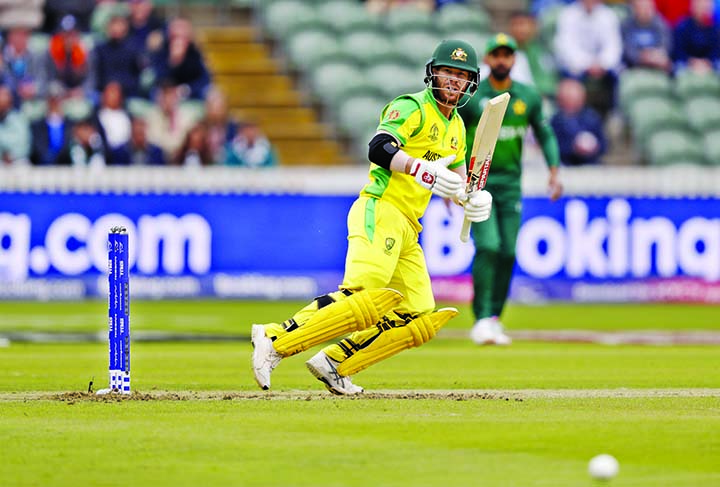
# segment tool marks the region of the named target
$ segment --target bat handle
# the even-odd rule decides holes
[[[467,218],[464,218],[463,224],[460,236],[460,240],[463,242],[468,242],[469,240],[470,235],[471,223]]]

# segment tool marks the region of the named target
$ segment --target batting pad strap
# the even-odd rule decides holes
[[[297,329],[278,338],[273,342],[273,346],[278,353],[285,357],[290,356],[327,341],[352,332],[363,330],[375,325],[381,317],[390,311],[400,303],[403,298],[402,294],[395,290],[382,288],[362,290],[326,306],[320,309],[303,325]]]
[[[404,350],[419,346],[427,342],[434,337],[438,330],[459,313],[455,308],[444,308],[434,312],[418,317],[404,326],[395,327],[383,332],[366,346],[342,362],[337,368],[338,373],[343,376],[350,376],[374,364],[390,357]]]

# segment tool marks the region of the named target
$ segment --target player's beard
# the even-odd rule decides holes
[[[503,81],[508,78],[510,74],[511,68],[503,65],[499,65],[491,69],[491,76],[495,79],[499,81]]]
[[[432,84],[432,88],[434,96],[437,102],[445,106],[453,108],[457,106],[464,94],[463,90],[451,91],[450,87],[441,86],[439,81],[437,79],[433,79]]]

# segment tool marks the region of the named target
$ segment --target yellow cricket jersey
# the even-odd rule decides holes
[[[388,104],[383,110],[380,123],[377,130],[389,133],[397,139],[406,153],[413,157],[432,161],[455,154],[457,160],[448,166],[451,170],[465,164],[466,142],[465,127],[460,116],[454,109],[449,120],[440,112],[430,89],[421,92],[400,96]],[[431,197],[431,193],[417,184],[413,176],[393,171],[371,164],[369,175],[371,181],[361,191],[361,196],[367,196],[389,202],[398,208],[412,223],[419,232],[422,228],[419,221],[425,211]]]

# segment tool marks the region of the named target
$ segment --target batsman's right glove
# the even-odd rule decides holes
[[[472,222],[481,222],[486,220],[490,217],[492,206],[492,196],[487,190],[483,190],[472,193],[468,199],[464,202],[464,215],[466,219]]]
[[[447,168],[447,165],[455,161],[456,157],[454,154],[434,161],[429,161],[422,159],[414,159],[411,166],[410,175],[414,177],[417,183],[421,186],[429,190],[434,194],[444,198],[453,198],[463,190],[463,181],[460,175]]]

